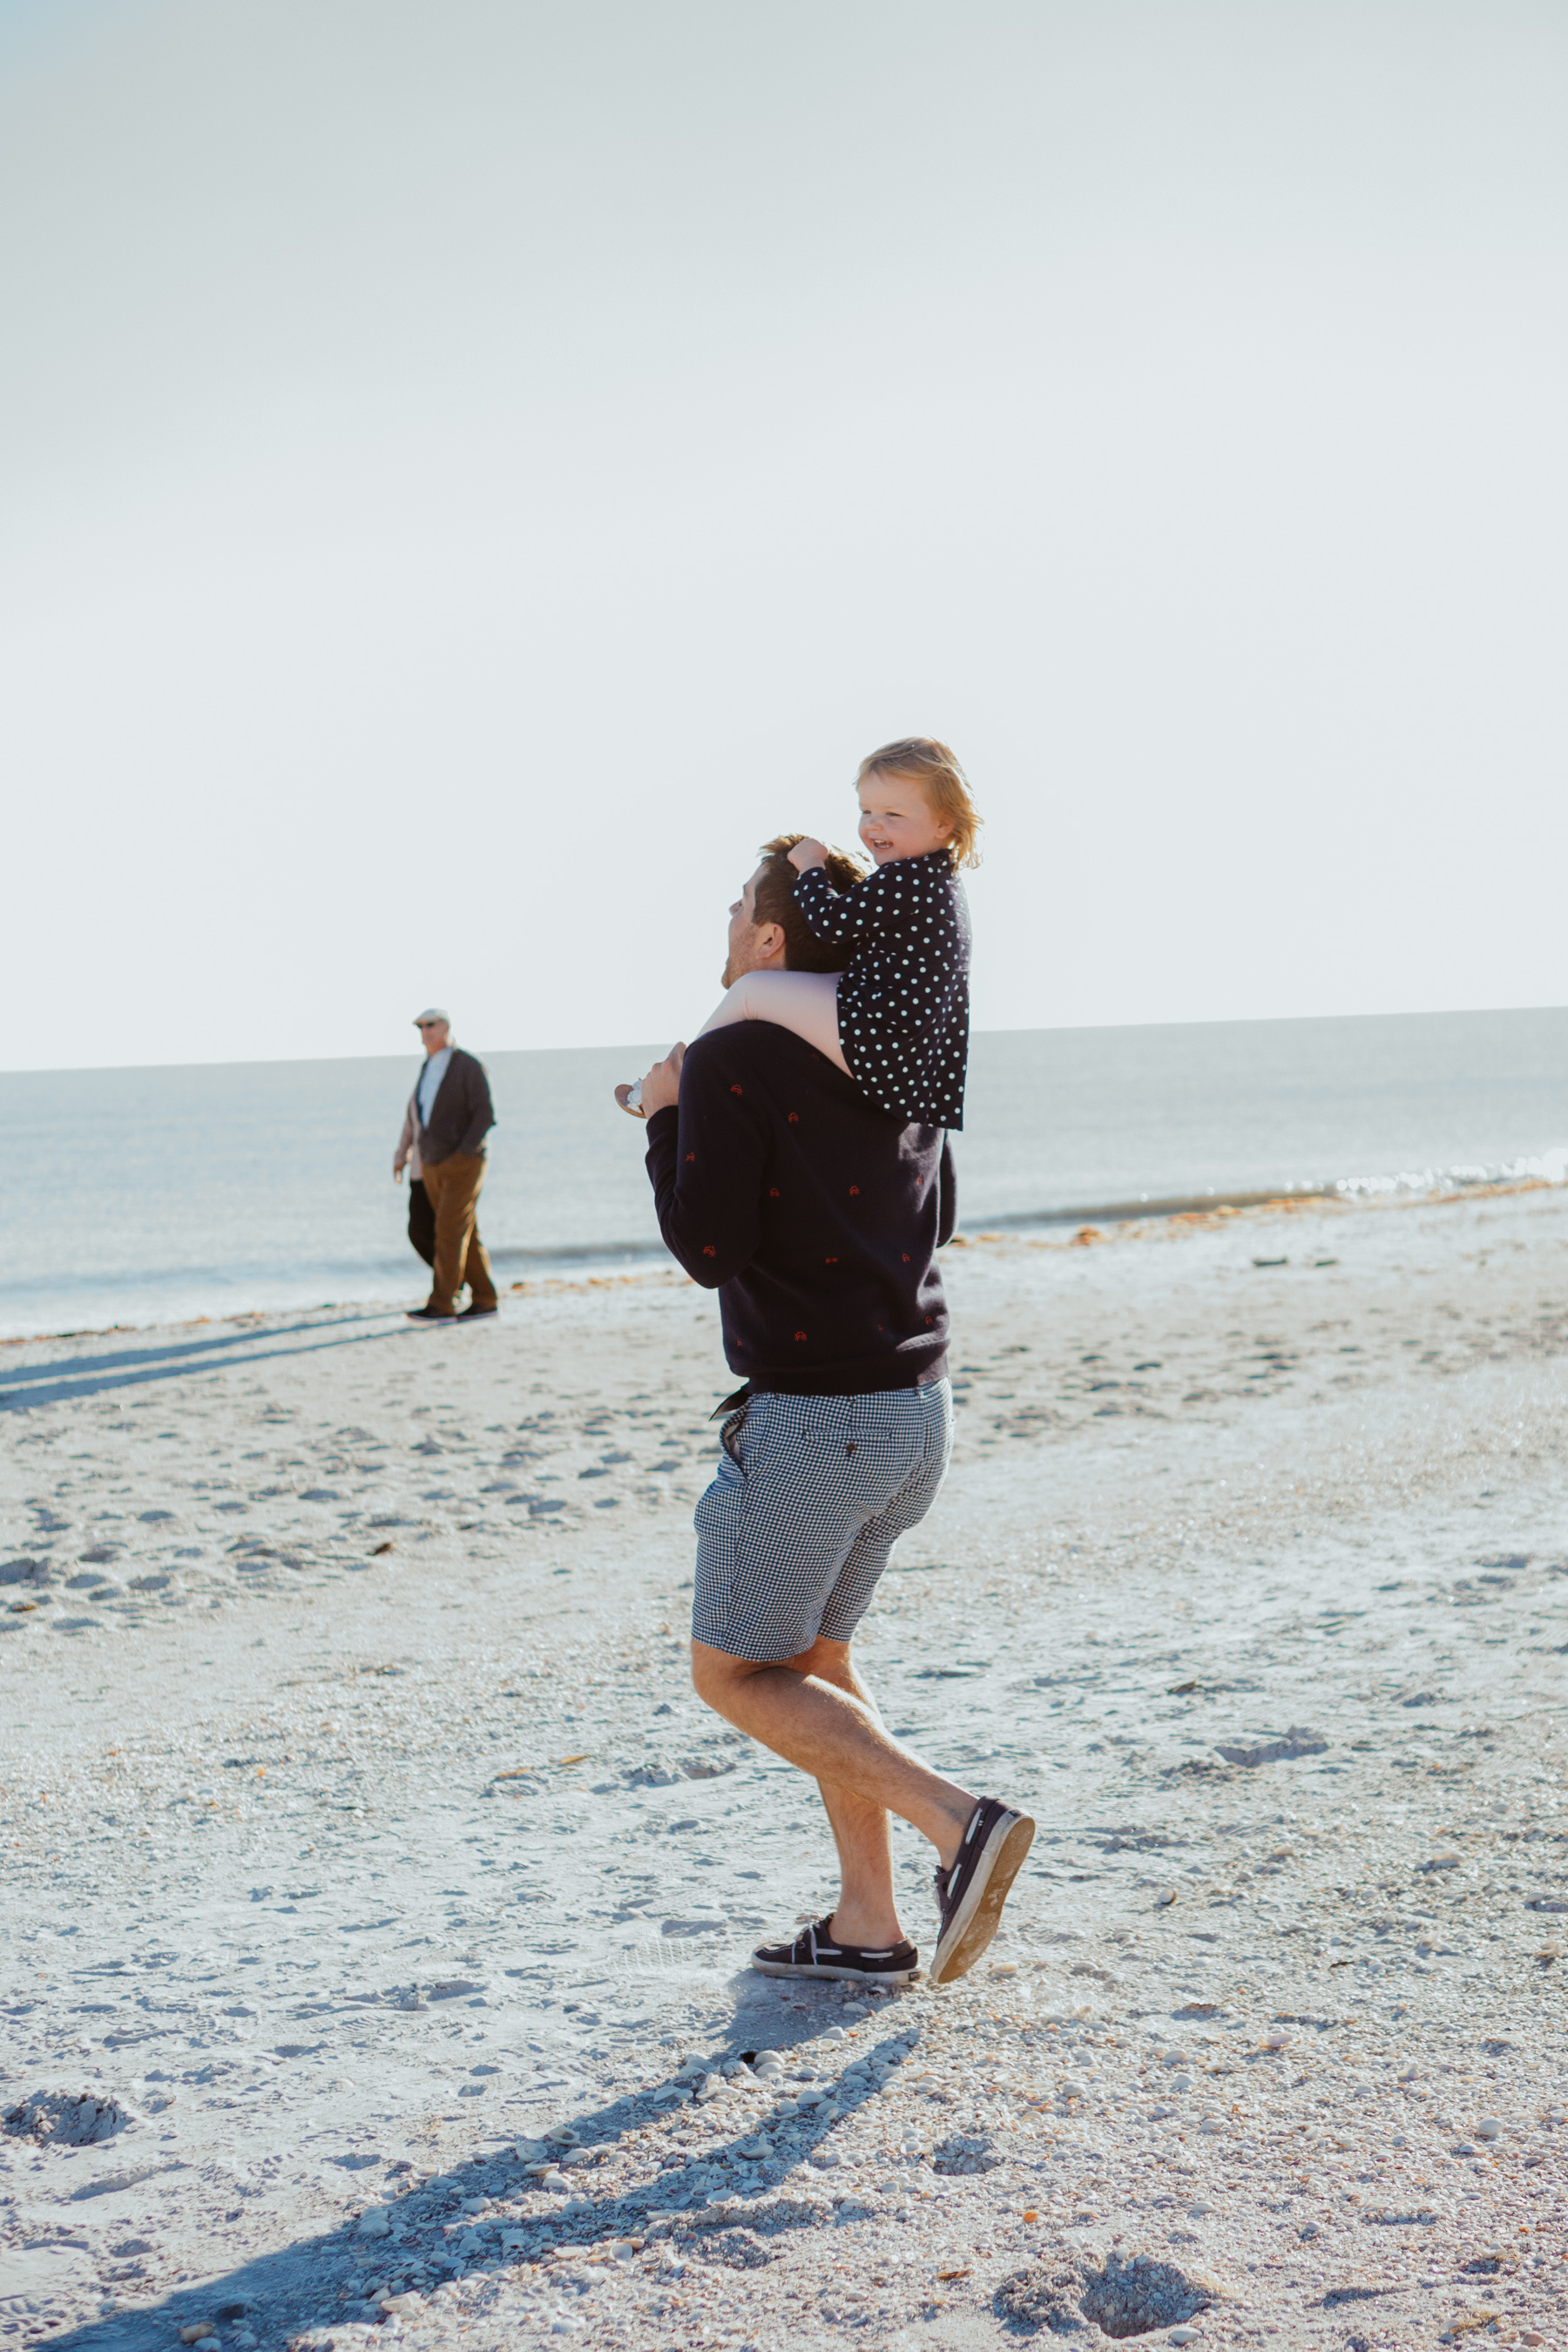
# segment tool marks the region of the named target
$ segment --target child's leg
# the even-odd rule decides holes
[[[780,971],[749,974],[734,982],[699,1034],[743,1020],[761,1020],[783,1026],[816,1049],[847,1075],[847,1066],[840,1046],[837,1006],[839,974]]]

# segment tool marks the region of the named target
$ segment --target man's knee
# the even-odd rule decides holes
[[[742,1686],[749,1677],[760,1670],[753,1663],[732,1656],[693,1639],[691,1645],[691,1680],[696,1695],[706,1704],[722,1712],[725,1698]]]
[[[849,1661],[849,1643],[827,1640],[820,1635],[809,1650],[784,1663],[793,1671],[833,1684],[849,1686],[853,1679]]]
[[[791,1658],[775,1661],[750,1661],[736,1657],[694,1640],[691,1644],[691,1680],[698,1697],[719,1712],[727,1712],[727,1704],[756,1675],[782,1668],[803,1677],[813,1676],[839,1687],[852,1690],[856,1686],[849,1661],[849,1644],[818,1638],[807,1651]]]

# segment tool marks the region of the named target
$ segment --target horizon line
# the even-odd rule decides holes
[[[1501,1006],[1451,1006],[1345,1013],[1226,1016],[1201,1019],[1012,1024],[971,1030],[972,1040],[988,1036],[1066,1035],[1176,1029],[1301,1026],[1310,1024],[1505,1018],[1535,1013],[1568,1013],[1568,1003],[1529,1003]],[[416,1057],[419,1048],[412,1043],[404,1052],[245,1055],[221,1059],[193,1057],[163,1062],[56,1063],[0,1066],[0,1077],[183,1069],[222,1069],[373,1061],[405,1063]],[[553,1046],[491,1046],[471,1049],[481,1055],[602,1053],[637,1054],[669,1050],[649,1043],[622,1041]]]

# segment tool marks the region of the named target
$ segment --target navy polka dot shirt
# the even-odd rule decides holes
[[[840,981],[837,1000],[840,1044],[850,1072],[871,1099],[901,1119],[956,1130],[962,1129],[969,1029],[968,982],[972,933],[965,895],[946,846],[916,858],[890,861],[847,891],[836,892],[820,866],[798,876],[793,896],[815,936],[826,942],[853,947],[852,960]]]

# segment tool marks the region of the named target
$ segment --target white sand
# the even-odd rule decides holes
[[[1042,1832],[991,1958],[963,1986],[875,2006],[753,1978],[748,1947],[831,1899],[830,1846],[809,1786],[697,1708],[684,1682],[690,1507],[714,1454],[705,1415],[727,1388],[712,1303],[676,1278],[531,1290],[486,1328],[428,1331],[371,1309],[0,1349],[5,1436],[0,1733],[6,1897],[0,2117],[124,2125],[89,2145],[0,2133],[0,2339],[160,2347],[232,2305],[225,2341],[350,2343],[374,2315],[364,2290],[415,2289],[383,2331],[476,2347],[552,2331],[637,2348],[846,2336],[865,2347],[1000,2345],[1044,2316],[1095,2338],[1079,2306],[1108,2263],[1170,2263],[1194,2285],[1142,2315],[1191,2319],[1203,2341],[1427,2342],[1460,2315],[1525,2340],[1564,2340],[1563,1990],[1568,1805],[1563,1805],[1568,1199],[1545,1191],[1427,1207],[1240,1216],[1078,1248],[1003,1240],[950,1255],[964,1409],[956,1469],[936,1513],[902,1548],[863,1640],[889,1719],[937,1764],[1034,1810]],[[661,2108],[683,2061],[779,2050],[785,2076]],[[597,2155],[538,2189],[510,2149],[563,2125]],[[910,1931],[930,1942],[929,1855],[901,1833]],[[825,2107],[779,2120],[780,2102],[838,2081]],[[350,2225],[390,2200],[384,2235]]]

